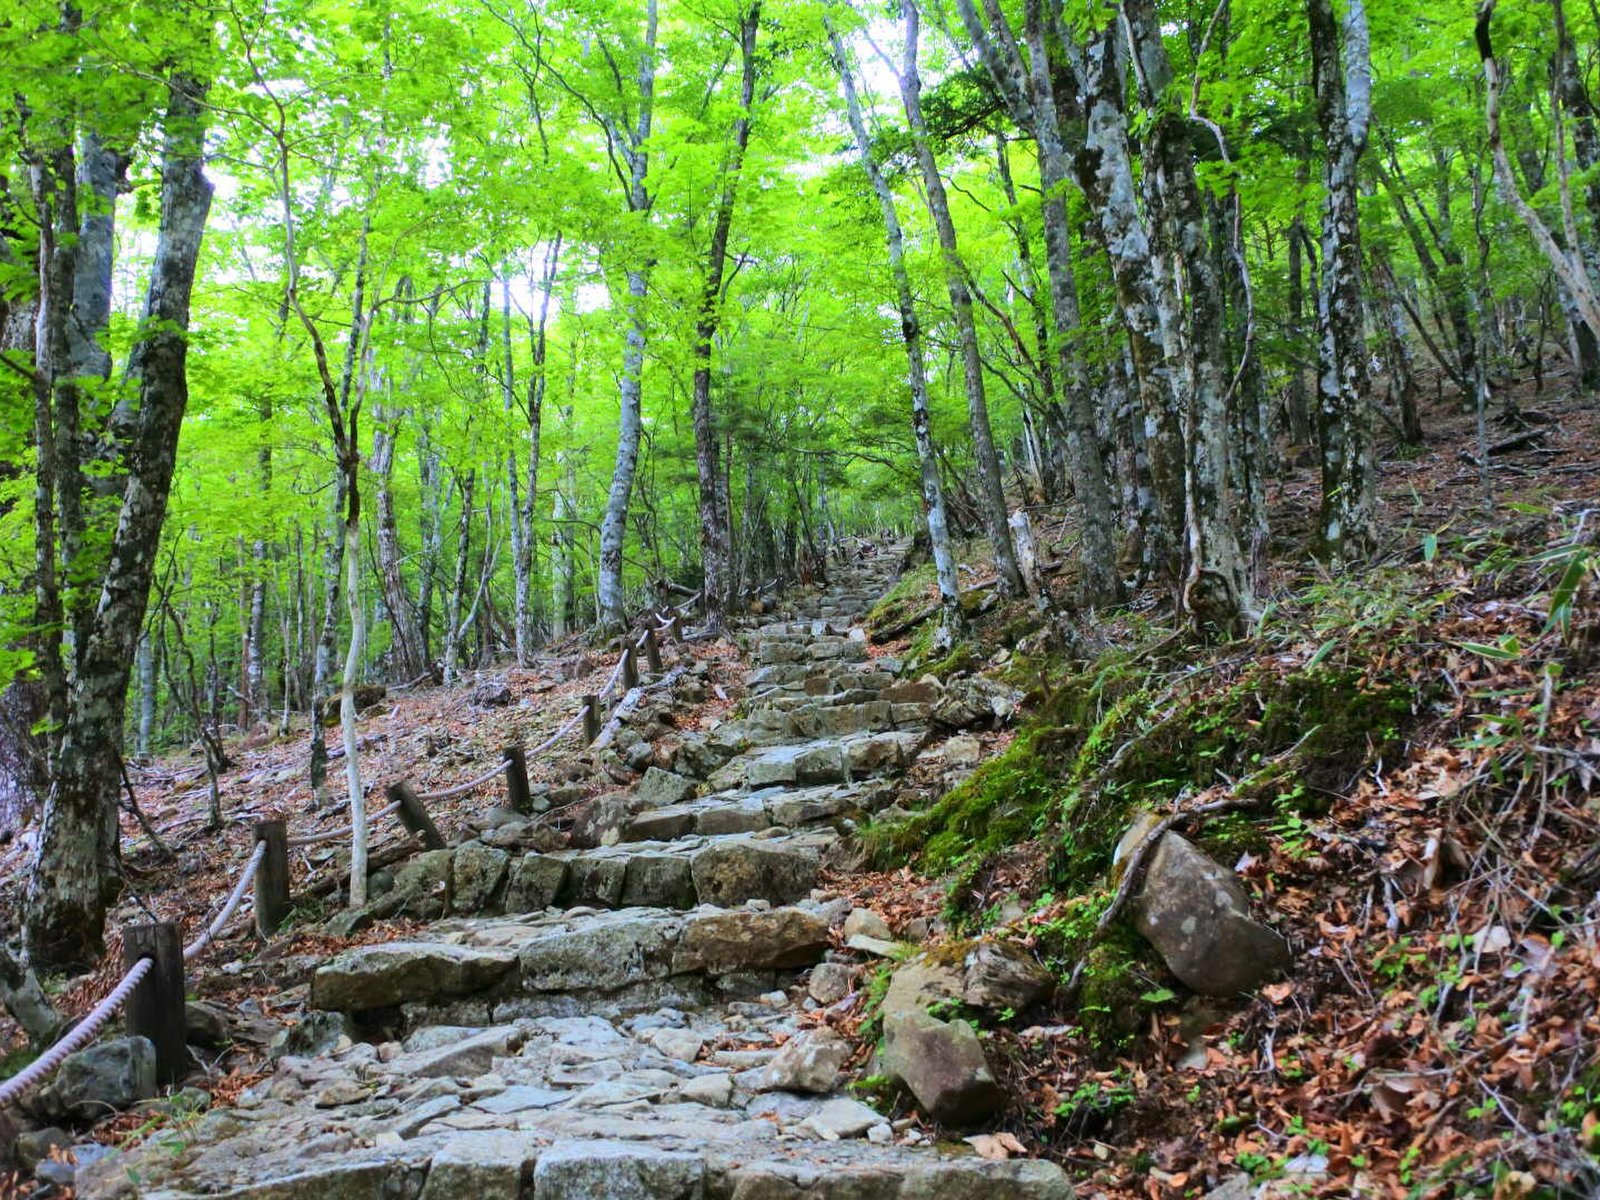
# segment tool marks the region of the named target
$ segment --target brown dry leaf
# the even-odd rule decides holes
[[[1026,1148],[1014,1135],[1008,1132],[974,1135],[964,1138],[966,1142],[974,1147],[980,1157],[990,1160],[1001,1161],[1007,1160],[1012,1154],[1026,1155]]]

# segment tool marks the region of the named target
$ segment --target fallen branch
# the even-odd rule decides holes
[[[1487,451],[1490,457],[1519,450],[1535,448],[1544,437],[1547,431],[1542,427],[1536,427],[1489,445]],[[1482,465],[1481,459],[1464,449],[1458,452],[1458,457],[1473,465]]]

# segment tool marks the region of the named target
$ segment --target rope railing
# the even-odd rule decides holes
[[[0,1086],[0,1109],[4,1109],[51,1075],[65,1059],[91,1042],[151,970],[155,960],[146,956],[133,964],[114,988],[83,1020],[26,1068]]]
[[[254,879],[255,873],[267,850],[267,842],[258,840],[252,853],[241,871],[238,879],[216,918],[207,926],[197,938],[183,949],[183,961],[188,962],[199,956],[216,938],[231,919],[242,902],[246,891]]]
[[[254,882],[256,926],[264,936],[273,933],[290,909],[287,850],[352,836],[352,826],[289,839],[283,819],[256,821],[256,843],[220,910],[194,940],[180,950],[176,925],[168,921],[124,928],[125,973],[108,994],[64,1036],[19,1073],[0,1085],[1,1110],[47,1079],[72,1054],[89,1044],[124,1005],[130,1034],[147,1036],[156,1047],[159,1078],[174,1083],[186,1068],[183,967],[212,946],[238,911]],[[375,820],[398,814],[410,832],[422,834],[425,844],[442,849],[443,841],[420,802],[445,799],[472,791],[505,770],[514,807],[531,803],[526,773],[526,757],[546,753],[581,725],[589,743],[599,738],[605,698],[620,684],[630,693],[639,686],[638,652],[645,652],[651,671],[660,671],[659,634],[681,637],[676,616],[660,627],[649,627],[625,649],[599,692],[584,697],[581,706],[546,740],[530,750],[507,748],[489,771],[439,792],[416,794],[403,781],[387,789],[394,801],[370,815]],[[547,816],[582,802],[577,800],[546,811]]]
[[[19,1073],[0,1085],[0,1109],[7,1107],[47,1079],[68,1057],[90,1044],[109,1021],[147,981],[169,984],[160,996],[152,996],[141,1009],[141,1021],[135,1021],[130,1010],[128,1021],[130,1034],[148,1036],[157,1049],[158,1073],[169,1081],[181,1073],[184,1063],[172,1055],[174,1016],[176,1020],[176,1043],[181,1056],[184,1047],[182,965],[192,961],[214,943],[239,909],[252,882],[260,883],[261,867],[270,850],[270,842],[259,837],[252,852],[242,866],[235,884],[214,919],[176,956],[162,954],[164,946],[176,943],[176,926],[171,923],[129,927],[124,933],[125,952],[133,960],[117,984],[79,1023]],[[159,1014],[165,1030],[141,1027],[151,1013]],[[162,957],[176,958],[171,970],[159,971]],[[175,969],[177,984],[175,994],[170,986]]]
[[[287,840],[287,846],[291,848],[299,848],[350,836],[353,832],[353,825],[346,825],[341,827],[315,834],[296,836]],[[401,806],[399,802],[395,802],[369,815],[370,820],[380,820],[398,812]]]

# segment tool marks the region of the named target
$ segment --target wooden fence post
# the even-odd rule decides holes
[[[186,1034],[183,950],[178,926],[171,921],[123,927],[123,961],[126,968],[147,957],[153,960],[151,968],[128,998],[125,1007],[125,1027],[129,1035],[146,1037],[155,1047],[157,1083],[164,1086],[176,1083],[186,1075],[189,1067]]]
[[[631,690],[639,685],[639,676],[635,648],[630,644],[623,649],[621,664],[621,680],[624,690]]]
[[[388,786],[387,794],[390,801],[399,805],[398,814],[405,828],[413,834],[421,834],[427,849],[436,850],[445,848],[445,842],[417,796],[408,783],[400,782]]]
[[[255,921],[258,933],[264,938],[275,933],[291,909],[286,820],[281,819],[258,821],[254,826],[256,842],[265,844],[265,851],[256,869],[254,884]]]
[[[582,698],[585,707],[583,725],[585,744],[591,744],[598,738],[601,728],[601,718],[599,698],[595,695],[591,694]]]
[[[522,814],[531,813],[533,808],[528,776],[525,750],[520,746],[510,746],[501,751],[505,758],[505,775],[510,811]]]
[[[658,640],[654,629],[650,628],[646,632],[644,642],[644,649],[648,668],[652,674],[659,674],[662,670],[662,660]]]

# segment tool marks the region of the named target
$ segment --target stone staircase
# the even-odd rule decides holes
[[[472,841],[426,868],[446,882],[441,918],[412,940],[360,946],[318,966],[310,980],[307,1018],[290,1032],[273,1072],[223,1109],[165,1136],[79,1172],[79,1194],[381,1200],[869,1200],[873,1198],[1044,1200],[1073,1194],[1059,1168],[1039,1161],[985,1161],[962,1145],[933,1145],[913,1121],[891,1122],[843,1090],[850,1045],[808,1015],[841,999],[850,978],[832,950],[849,905],[816,890],[819,867],[856,817],[880,807],[929,737],[932,686],[898,680],[898,662],[872,658],[856,619],[892,579],[892,557],[857,562],[832,586],[792,602],[788,613],[748,635],[754,667],[744,713],[685,743],[668,773],[657,770],[574,832],[582,846],[517,855]]]

